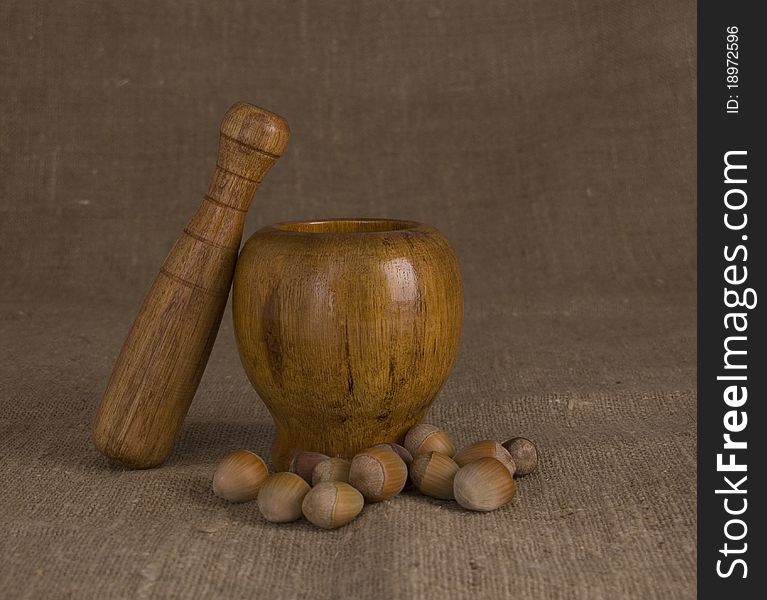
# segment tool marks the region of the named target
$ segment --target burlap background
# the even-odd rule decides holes
[[[4,598],[633,598],[686,598],[694,593],[695,465],[695,7],[692,1],[658,3],[606,0],[430,2],[93,2],[11,0],[0,4],[0,532],[0,596]],[[466,321],[459,360],[430,417],[462,442],[522,433],[538,441],[543,457],[540,473],[522,480],[513,504],[492,514],[472,514],[413,494],[368,508],[358,520],[336,532],[320,531],[303,522],[281,527],[263,523],[253,505],[227,506],[208,491],[212,469],[222,453],[243,445],[267,453],[272,424],[241,370],[228,313],[175,454],[163,469],[133,473],[108,466],[89,442],[89,421],[137,306],[168,249],[201,198],[214,157],[219,119],[231,103],[243,99],[273,109],[290,119],[294,139],[255,200],[246,231],[280,219],[339,216],[382,216],[424,220],[437,226],[452,240],[461,259],[466,289]]]

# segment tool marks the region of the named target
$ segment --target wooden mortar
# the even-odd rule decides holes
[[[433,227],[410,221],[371,219],[341,219],[280,223],[257,231],[244,245],[236,267],[233,289],[233,319],[241,360],[253,386],[270,411],[277,429],[271,457],[276,470],[287,469],[293,453],[302,449],[348,458],[377,442],[401,442],[408,429],[421,420],[448,376],[458,349],[463,313],[463,294],[457,258],[445,237]]]

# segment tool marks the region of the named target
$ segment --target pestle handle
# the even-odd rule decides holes
[[[286,119],[247,103],[237,103],[228,110],[221,123],[217,161],[209,186],[200,206],[176,241],[145,298],[117,359],[94,421],[93,436],[97,448],[109,458],[133,468],[147,468],[160,465],[170,453],[204,370],[218,330],[230,288],[246,214],[257,187],[287,145],[290,133]]]

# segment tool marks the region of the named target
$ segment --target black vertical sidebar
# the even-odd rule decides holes
[[[767,250],[767,179],[765,111],[767,107],[763,81],[767,72],[767,26],[757,13],[763,11],[763,3],[727,0],[699,1],[698,8],[698,547],[698,598],[767,598],[767,534],[765,524],[767,477],[767,414],[765,345],[767,336],[765,329]]]

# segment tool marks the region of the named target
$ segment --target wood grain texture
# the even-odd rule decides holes
[[[286,469],[295,450],[307,450],[347,458],[379,442],[401,442],[408,429],[421,420],[446,379],[457,353],[463,316],[463,292],[457,259],[447,240],[433,227],[406,221],[358,219],[284,223],[260,229],[244,244],[237,266],[233,288],[233,318],[240,355],[249,378],[273,416],[277,430],[272,457],[275,469]]]
[[[240,244],[245,216],[258,185],[286,146],[289,136],[288,124],[282,117],[246,103],[237,103],[227,112],[221,124],[217,163],[207,191],[199,208],[175,243],[147,294],[115,364],[94,422],[93,437],[97,448],[108,457],[130,467],[146,468],[160,465],[169,455],[204,370],[217,333],[229,291]]]

